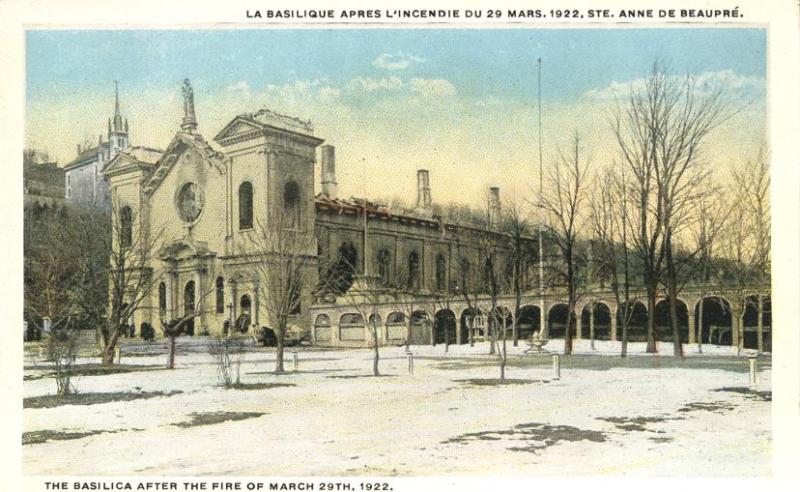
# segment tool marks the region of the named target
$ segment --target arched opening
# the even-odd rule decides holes
[[[369,330],[375,329],[376,333],[380,333],[380,328],[382,325],[382,320],[380,315],[376,313],[369,315],[368,324]]]
[[[581,315],[582,337],[592,339],[592,323],[594,328],[594,340],[610,340],[611,329],[611,312],[609,307],[602,302],[588,303],[583,309]]]
[[[355,274],[357,270],[358,254],[356,249],[352,242],[346,240],[338,248],[336,261],[333,264],[329,273],[330,282],[332,290],[339,294],[343,294],[349,289],[353,282]]]
[[[420,286],[420,263],[419,256],[416,251],[412,251],[408,257],[408,268],[407,285],[408,289],[414,291],[419,290]]]
[[[252,303],[250,297],[247,293],[241,296],[239,301],[240,313],[236,321],[236,328],[239,332],[244,333],[248,331],[251,323],[251,307]]]
[[[330,342],[332,334],[331,330],[331,326],[330,317],[326,314],[321,314],[316,317],[314,324],[314,338],[317,343],[324,342]]]
[[[166,319],[167,301],[167,290],[165,282],[160,282],[158,288],[158,300],[159,318],[162,320]]]
[[[186,332],[189,336],[194,335],[195,294],[195,283],[193,280],[186,283],[184,290],[184,317],[190,317],[186,323]]]
[[[519,339],[528,339],[535,332],[540,331],[541,327],[541,311],[539,306],[531,305],[528,305],[521,307],[518,322],[518,335]]]
[[[342,315],[339,320],[339,332],[340,340],[345,341],[365,341],[365,328],[364,319],[362,315],[358,313],[347,313]]]
[[[491,311],[488,317],[488,325],[491,330],[489,334],[493,333],[497,340],[502,340],[505,332],[505,339],[510,340],[512,336],[513,324],[513,317],[511,311],[504,306],[498,306]]]
[[[284,189],[283,198],[285,227],[292,229],[299,229],[302,223],[301,218],[301,196],[300,189],[296,182],[292,181],[285,182]]]
[[[223,314],[225,310],[224,289],[224,278],[220,276],[216,278],[215,285],[215,305],[217,314]]]
[[[560,303],[552,306],[549,311],[548,318],[548,338],[564,338],[566,333],[569,312],[567,304]],[[571,318],[571,325],[572,333],[574,333],[576,322],[574,315]]]
[[[410,330],[409,345],[425,345],[431,343],[431,323],[428,314],[422,310],[415,310],[410,317]]]
[[[468,308],[461,312],[460,323],[461,343],[469,343],[471,333],[474,340],[482,340],[485,334],[485,318],[482,311],[476,308]]]
[[[253,229],[253,186],[248,180],[240,184],[238,193],[239,203],[239,230]]]
[[[434,344],[443,343],[451,344],[456,343],[456,320],[454,312],[449,309],[443,309],[436,312],[434,322]]]
[[[695,309],[698,331],[698,337],[702,337],[702,342],[719,345],[732,345],[732,322],[731,307],[727,300],[723,298],[714,296],[715,297],[707,297],[699,301]]]
[[[447,276],[446,265],[446,261],[443,255],[439,254],[441,255],[437,255],[436,262],[436,291],[444,291],[446,288]]]
[[[660,341],[672,341],[673,337],[670,311],[668,299],[663,299],[656,304],[655,309],[655,320],[656,338]],[[681,342],[686,343],[688,339],[689,326],[688,311],[686,304],[678,298],[676,304],[679,330]]]
[[[758,349],[759,300],[759,295],[747,296],[745,311],[743,319],[744,328],[743,331],[743,343],[745,348]],[[769,296],[762,295],[761,300],[761,314],[763,350],[771,352],[771,302]]]
[[[406,324],[406,319],[403,313],[397,312],[392,312],[387,317],[386,323],[387,329],[387,335],[386,337],[388,341],[397,343],[405,341],[407,333]]]
[[[130,247],[132,244],[132,230],[133,224],[132,209],[128,206],[123,206],[120,211],[120,237],[119,239],[121,247]]]
[[[628,322],[627,337],[629,342],[645,342],[647,339],[647,307],[640,301],[631,301],[627,306],[623,302],[617,309],[617,318],[619,338],[621,341],[622,337],[623,323],[627,315]]]
[[[380,279],[382,285],[388,285],[391,279],[390,275],[391,255],[389,251],[385,249],[380,249],[377,254],[377,265],[378,275]]]

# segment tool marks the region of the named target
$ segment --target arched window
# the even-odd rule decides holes
[[[241,313],[244,314],[250,314],[251,308],[251,300],[249,295],[245,294],[240,299],[240,305]]]
[[[301,223],[301,212],[300,187],[293,181],[289,181],[285,183],[283,196],[285,217],[284,215],[285,227],[292,229],[296,229],[300,228]]]
[[[221,276],[216,278],[216,312],[219,314],[224,313],[225,308],[224,293],[224,280]]]
[[[343,341],[363,341],[365,338],[365,330],[364,319],[361,314],[353,313],[349,313],[341,315],[339,322],[340,339]]]
[[[289,308],[289,315],[300,315],[302,312],[302,295],[301,297],[302,287],[299,281],[295,280],[290,287]]]
[[[409,254],[408,261],[408,285],[407,285],[410,290],[418,290],[420,277],[419,272],[419,255],[414,251]]]
[[[315,336],[315,341],[320,342],[327,341],[328,343],[331,339],[331,324],[329,316],[325,314],[321,314],[317,316],[314,324]]]
[[[253,189],[252,184],[248,181],[244,181],[239,188],[239,230],[252,229],[253,227]]]
[[[344,241],[338,249],[336,261],[331,267],[328,276],[332,290],[340,294],[344,293],[349,289],[353,282],[358,262],[358,253],[353,243],[349,241]]]
[[[381,324],[381,317],[380,315],[376,313],[377,314],[371,314],[369,317],[369,324],[370,328],[376,328],[380,326]]]
[[[133,227],[132,211],[129,206],[123,206],[120,211],[120,247],[129,247],[132,243],[132,225]]]
[[[403,313],[397,312],[392,312],[387,317],[387,340],[405,340],[407,334],[406,325],[405,326],[406,319]]]
[[[471,266],[469,260],[466,258],[460,258],[460,283],[459,288],[464,292],[469,292],[471,279]]]
[[[167,303],[167,290],[165,282],[160,282],[158,289],[158,300],[159,318],[164,319],[166,315]]]
[[[441,254],[436,257],[436,288],[439,292],[445,290],[446,286],[447,277],[446,266],[446,260]]]
[[[381,283],[384,285],[388,284],[390,280],[390,261],[391,257],[389,251],[385,249],[378,250],[377,258],[378,274],[381,280]]]

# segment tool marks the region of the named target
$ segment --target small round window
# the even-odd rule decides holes
[[[199,216],[202,210],[202,201],[200,193],[197,187],[194,183],[186,183],[180,190],[177,199],[178,214],[184,222],[194,222]]]

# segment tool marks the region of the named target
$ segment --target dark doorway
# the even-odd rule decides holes
[[[732,320],[730,304],[725,299],[718,297],[709,297],[701,300],[696,307],[696,318],[698,321],[698,337],[702,337],[702,342],[719,345],[732,345]]]
[[[619,306],[617,310],[618,335],[620,340],[622,339],[623,321],[627,315],[628,320],[627,337],[629,342],[646,342],[647,338],[647,309],[643,302],[637,301],[631,301],[628,305],[627,312],[624,303]]]
[[[611,340],[611,316],[609,307],[605,304],[601,302],[595,302],[593,308],[591,303],[586,305],[582,311],[582,338],[591,339],[591,312],[593,309],[594,315],[594,340]]]
[[[540,314],[541,311],[539,306],[529,305],[521,307],[518,322],[518,339],[529,339],[533,332],[539,331],[541,323]]]
[[[672,342],[673,337],[669,303],[669,299],[663,299],[656,304],[655,315],[656,339],[660,341]],[[686,343],[688,340],[689,325],[688,316],[688,310],[686,304],[682,301],[678,299],[676,304],[679,330],[681,342]]]
[[[435,314],[434,329],[434,344],[444,343],[451,344],[456,343],[456,323],[455,314],[450,309],[442,309]]]
[[[194,321],[195,311],[195,281],[190,281],[185,285],[184,294],[184,316],[190,318],[186,322],[186,333],[191,336],[193,336],[195,331]]]

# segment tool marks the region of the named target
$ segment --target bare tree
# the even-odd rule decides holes
[[[275,223],[268,225],[259,223],[257,229],[248,238],[247,253],[258,276],[260,284],[265,287],[258,290],[258,294],[267,310],[267,316],[276,336],[276,373],[284,373],[284,350],[287,332],[290,327],[292,318],[301,315],[305,292],[312,291],[317,282],[316,257],[316,239],[312,231],[303,230],[293,223],[288,222],[285,214],[278,214]]]
[[[696,185],[704,179],[705,173],[702,169],[701,150],[709,134],[730,116],[721,89],[698,88],[695,78],[688,76],[682,81],[668,75],[662,65],[656,62],[642,89],[632,88],[626,104],[618,104],[613,121],[613,128],[624,164],[633,172],[632,201],[636,215],[631,227],[637,253],[641,260],[643,279],[648,299],[647,352],[655,352],[655,306],[658,286],[664,274],[673,326],[673,346],[676,355],[681,355],[682,349],[677,323],[677,281],[674,262],[674,239],[676,229],[680,227],[680,217],[691,204]]]
[[[730,272],[736,293],[732,316],[737,319],[738,333],[738,347],[740,351],[743,347],[744,329],[744,316],[748,303],[753,304],[751,294],[770,280],[771,250],[769,189],[770,183],[768,162],[764,151],[760,150],[754,160],[746,161],[733,171],[730,191],[732,214],[730,225],[721,243],[723,256],[732,261]],[[760,293],[755,296],[758,316],[758,350],[763,352],[763,300]]]
[[[112,200],[111,217],[111,245],[107,273],[109,292],[109,301],[108,322],[97,326],[100,332],[101,358],[103,364],[113,364],[115,349],[121,336],[129,330],[128,324],[137,310],[144,305],[157,278],[153,266],[160,238],[159,231],[152,231],[144,224],[141,216],[130,207],[123,205],[116,200]]]
[[[588,162],[581,154],[582,150],[578,134],[573,137],[568,153],[559,152],[559,157],[550,168],[541,199],[542,210],[548,215],[552,228],[553,239],[559,251],[561,261],[552,263],[551,268],[557,269],[556,275],[563,283],[567,292],[568,302],[567,324],[565,332],[564,355],[572,354],[572,335],[573,327],[576,323],[575,312],[579,294],[579,253],[576,247],[577,240],[582,233],[585,223],[586,184],[588,179]]]
[[[519,338],[519,322],[522,300],[522,293],[530,287],[528,280],[528,267],[535,258],[535,243],[531,240],[532,227],[525,215],[522,205],[519,201],[513,199],[505,203],[504,211],[503,230],[510,237],[511,285],[514,296],[514,310],[513,345],[517,347]]]

